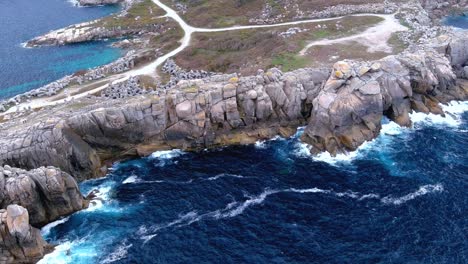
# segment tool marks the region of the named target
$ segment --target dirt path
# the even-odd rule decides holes
[[[344,17],[338,17],[319,19],[314,19],[264,25],[258,25],[236,26],[224,28],[203,28],[193,27],[188,24],[178,15],[176,11],[164,4],[158,0],[151,0],[161,8],[166,11],[166,15],[164,16],[175,20],[184,31],[184,36],[180,41],[181,45],[174,50],[158,58],[153,62],[147,65],[119,74],[108,77],[109,81],[104,85],[100,86],[88,91],[68,96],[66,98],[54,101],[53,98],[47,97],[34,99],[28,102],[25,102],[11,108],[0,115],[10,114],[23,109],[35,109],[53,105],[60,104],[85,97],[89,95],[98,93],[108,87],[110,83],[122,82],[133,76],[156,74],[156,69],[168,59],[178,54],[190,45],[192,34],[196,32],[221,32],[248,29],[270,28],[274,27],[312,23],[330,21],[342,19]],[[377,16],[383,18],[384,21],[360,34],[342,38],[330,40],[327,39],[313,42],[307,45],[305,49],[301,51],[301,55],[304,55],[310,47],[321,45],[328,45],[350,41],[357,41],[369,47],[369,52],[391,50],[387,43],[392,34],[397,31],[408,30],[398,22],[393,15],[363,14],[349,15],[352,16]]]
[[[381,51],[388,53],[392,52],[392,47],[389,46],[388,42],[392,36],[393,33],[408,30],[408,28],[400,24],[398,20],[395,17],[395,15],[374,15],[384,19],[384,21],[370,28],[359,34],[354,35],[346,37],[334,39],[326,39],[312,42],[307,45],[300,53],[300,55],[305,55],[310,48],[316,46],[333,45],[331,44],[344,43],[354,41],[368,47],[367,51],[372,53]]]

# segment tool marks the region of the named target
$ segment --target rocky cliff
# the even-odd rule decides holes
[[[42,239],[38,228],[48,223],[87,207],[88,203],[81,194],[74,178],[54,167],[43,167],[29,171],[22,170],[6,165],[0,168],[0,263],[35,263],[53,248]]]
[[[68,215],[87,207],[87,202],[80,193],[77,183],[70,175],[53,167],[43,167],[29,171],[10,167],[7,165],[0,168],[0,208],[5,208],[11,204],[15,204],[20,205],[28,210],[29,216],[29,222],[34,226],[39,227],[56,220],[61,217]]]
[[[0,209],[0,264],[19,263],[34,263],[41,259],[44,255],[52,250],[52,246],[46,243],[41,236],[40,231],[29,224],[29,215],[26,209],[18,205],[10,205],[5,209]]]
[[[240,77],[236,75],[215,75],[204,79],[180,81],[175,87],[169,90],[160,89],[152,93],[129,98],[102,101],[98,98],[91,98],[31,114],[23,123],[12,121],[4,123],[0,133],[0,164],[8,164],[24,168],[34,168],[51,165],[59,167],[79,180],[101,176],[105,171],[105,161],[128,156],[147,155],[156,150],[178,148],[192,150],[235,144],[246,144],[278,135],[289,136],[301,125],[308,125],[302,139],[313,147],[313,151],[345,152],[356,149],[363,142],[374,138],[379,134],[381,118],[386,116],[402,125],[411,126],[408,114],[412,110],[442,114],[438,103],[455,99],[464,100],[467,94],[467,86],[455,69],[465,67],[468,61],[467,52],[468,34],[459,31],[458,35],[440,37],[426,45],[419,45],[399,55],[387,57],[376,62],[360,62],[346,61],[337,63],[332,70],[304,69],[286,73],[273,69],[266,72],[260,71],[256,76]]]
[[[77,0],[78,4],[82,6],[89,6],[102,5],[117,4],[125,1],[123,0]]]

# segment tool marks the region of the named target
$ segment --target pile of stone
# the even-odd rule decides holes
[[[14,96],[14,97],[4,101],[0,101],[0,112],[4,112],[9,107],[33,98],[47,97],[55,95],[71,84],[75,83],[80,85],[86,82],[98,80],[113,74],[121,73],[129,70],[135,67],[135,62],[138,56],[134,51],[129,51],[125,56],[109,64],[88,70],[83,74],[68,75],[58,80],[36,89]]]
[[[336,17],[359,13],[383,13],[388,14],[396,12],[399,8],[396,4],[389,1],[384,1],[384,3],[373,3],[357,5],[346,5],[346,4],[331,6],[323,10],[303,11],[295,1],[286,1],[284,8],[284,10],[291,10],[294,15],[293,20],[298,20],[320,18]],[[261,15],[259,17],[250,19],[249,22],[255,24],[271,24],[280,22],[284,22],[284,20],[288,15],[284,13],[275,16],[271,5],[267,3],[264,8]]]
[[[108,88],[104,89],[101,94],[101,98],[119,99],[124,98],[147,94],[148,90],[144,89],[140,86],[140,82],[138,77],[130,77],[129,79],[123,82],[116,83],[110,84]]]
[[[81,6],[89,6],[104,5],[117,4],[122,2],[125,0],[77,0],[77,3]]]
[[[303,29],[299,27],[292,27],[294,28],[289,28],[288,30],[284,32],[280,32],[278,35],[281,37],[286,38],[288,38],[302,32],[306,32],[310,30],[306,29]]]
[[[201,70],[192,70],[188,71],[183,69],[176,64],[174,60],[170,59],[165,62],[161,70],[165,73],[170,74],[170,80],[165,84],[160,86],[160,88],[169,89],[175,86],[179,81],[184,80],[188,80],[203,79],[217,74],[213,72],[209,72]]]

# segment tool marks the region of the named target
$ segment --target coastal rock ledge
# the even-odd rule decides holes
[[[39,228],[64,216],[69,215],[88,206],[88,202],[81,194],[74,178],[54,167],[43,167],[29,171],[15,168],[6,165],[0,168],[0,264],[19,263],[35,263],[54,248],[47,244],[41,236]]]
[[[29,222],[29,215],[26,209],[18,205],[10,205],[5,209],[0,209],[0,264],[21,263],[35,263],[41,259],[46,254],[52,250],[53,246],[49,245],[41,236],[39,229],[32,227]]]
[[[77,0],[78,4],[82,6],[88,6],[105,5],[109,5],[116,4],[126,1],[124,0]]]
[[[332,69],[302,69],[284,73],[277,69],[259,72],[253,76],[240,77],[235,74],[214,75],[203,79],[179,81],[172,89],[158,89],[148,94],[126,98],[104,101],[100,98],[88,98],[32,113],[22,123],[12,119],[0,125],[0,163],[30,169],[42,166],[55,166],[72,175],[79,181],[102,176],[106,173],[107,162],[127,157],[150,155],[153,151],[173,149],[196,150],[239,144],[249,144],[279,135],[286,137],[294,134],[298,126],[307,126],[301,140],[310,145],[312,152],[328,151],[332,154],[351,151],[379,134],[384,115],[402,126],[410,126],[409,112],[414,111],[443,114],[439,104],[455,100],[467,100],[468,84],[461,70],[468,64],[468,34],[462,32],[432,40],[429,45],[416,45],[405,52],[376,61],[343,61],[336,63]]]

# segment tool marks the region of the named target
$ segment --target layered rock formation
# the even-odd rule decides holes
[[[303,141],[312,145],[314,152],[328,151],[333,154],[340,152],[354,150],[366,141],[372,140],[379,134],[382,120],[384,115],[402,126],[411,126],[409,114],[412,110],[429,113],[443,114],[438,102],[446,103],[451,100],[463,100],[467,98],[468,92],[467,87],[456,86],[457,78],[453,71],[449,61],[445,56],[430,50],[407,51],[399,56],[388,57],[380,61],[371,63],[339,62],[334,65],[334,71],[322,90],[313,103],[313,109],[311,118],[302,138]]]
[[[87,207],[88,203],[81,194],[74,178],[54,167],[43,167],[29,171],[6,166],[0,166],[0,209],[0,244],[0,264],[7,263],[35,263],[47,253],[52,250],[52,246],[46,243],[43,239],[38,228],[48,223]]]
[[[117,4],[122,2],[125,0],[77,0],[79,5],[84,6],[91,6],[102,5]]]
[[[119,38],[132,35],[141,34],[149,32],[156,32],[162,29],[162,25],[157,23],[153,24],[149,24],[144,26],[123,28],[124,27],[111,27],[99,26],[99,20],[87,22],[70,26],[65,28],[53,31],[41,36],[39,36],[27,42],[25,46],[31,47],[47,45],[63,45],[112,38]]]
[[[87,202],[81,194],[74,178],[54,167],[43,167],[29,171],[10,167],[11,166],[0,167],[0,208],[5,208],[11,204],[17,204],[27,209],[29,213],[29,221],[33,226],[40,227],[59,218],[73,213],[87,207]]]
[[[201,80],[182,80],[170,90],[159,89],[149,94],[103,102],[98,99],[87,99],[50,110],[31,114],[24,124],[8,121],[0,132],[0,163],[6,163],[25,168],[34,168],[47,165],[57,166],[81,180],[99,176],[106,172],[105,161],[128,156],[147,155],[156,150],[178,148],[190,150],[236,144],[252,143],[260,139],[266,139],[278,134],[291,135],[298,126],[308,124],[302,139],[313,146],[314,151],[344,152],[355,149],[365,141],[375,138],[379,132],[381,119],[384,115],[402,125],[411,125],[408,114],[412,110],[437,113],[442,113],[437,103],[455,99],[466,99],[466,83],[457,80],[456,67],[467,67],[466,46],[468,35],[462,32],[457,36],[446,36],[432,42],[431,46],[422,45],[396,56],[391,56],[375,62],[356,62],[348,61],[337,63],[333,70],[305,69],[284,73],[276,69],[265,72],[260,71],[256,76],[242,77],[235,75],[215,75]]]
[[[29,224],[29,215],[26,209],[17,205],[10,205],[5,209],[0,209],[0,264],[19,263],[34,263],[41,259],[45,254],[52,250],[52,246],[46,243],[41,236],[40,231]]]

